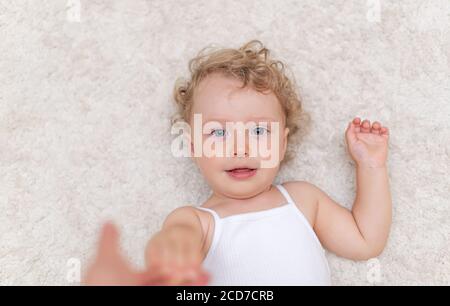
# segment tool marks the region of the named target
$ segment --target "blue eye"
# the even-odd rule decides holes
[[[255,127],[252,132],[254,134],[252,135],[260,136],[266,134],[264,133],[269,133],[268,129],[267,129],[264,127]]]
[[[223,137],[227,134],[226,133],[224,129],[218,129],[216,130],[212,130],[210,134],[215,136],[218,137]]]

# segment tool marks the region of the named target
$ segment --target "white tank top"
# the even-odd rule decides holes
[[[270,209],[259,211],[233,215],[221,218],[214,210],[202,207],[196,207],[209,212],[213,215],[215,224],[212,242],[207,254],[202,264],[203,268],[210,273],[211,278],[208,285],[214,286],[233,285],[331,285],[329,268],[325,252],[309,222],[297,207],[285,188],[281,184],[276,186],[286,199],[287,204]]]

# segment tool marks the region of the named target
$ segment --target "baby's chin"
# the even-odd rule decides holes
[[[256,174],[250,177],[246,178],[235,178],[225,173],[224,177],[216,182],[215,191],[229,198],[236,199],[246,199],[251,198],[257,195],[267,189],[273,183],[274,177],[273,178],[261,175],[257,172],[263,171],[260,169],[258,169]]]

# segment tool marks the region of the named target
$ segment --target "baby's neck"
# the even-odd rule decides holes
[[[229,204],[241,206],[243,205],[247,206],[251,206],[258,203],[260,204],[267,195],[270,194],[274,187],[272,183],[266,187],[262,191],[258,191],[256,194],[251,194],[239,197],[239,198],[235,197],[231,197],[214,191],[206,202],[208,206],[212,207],[220,205],[220,206],[225,205],[231,205]]]
[[[202,206],[206,208],[214,209],[221,217],[225,217],[233,215],[256,211],[267,210],[283,205],[286,200],[273,184],[271,185],[255,195],[244,198],[237,199],[219,194],[213,193],[207,201]]]
[[[262,190],[255,193],[254,194],[242,195],[239,197],[228,196],[215,191],[213,191],[213,192],[209,199],[213,202],[222,202],[226,201],[241,202],[247,202],[255,200],[262,195],[267,192],[271,191],[274,186],[271,184]]]

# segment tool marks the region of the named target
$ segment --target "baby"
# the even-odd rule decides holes
[[[345,133],[348,151],[356,165],[357,192],[351,212],[338,204],[317,187],[305,181],[291,181],[275,185],[274,181],[280,169],[292,156],[287,148],[293,137],[303,131],[307,121],[292,79],[287,77],[282,63],[271,58],[268,50],[258,41],[251,41],[238,49],[222,49],[200,54],[190,62],[191,77],[188,81],[175,83],[175,99],[179,108],[179,115],[172,121],[189,123],[183,140],[189,139],[187,150],[213,192],[200,207],[188,206],[179,207],[169,214],[160,230],[149,241],[145,255],[147,267],[144,271],[135,271],[123,258],[119,252],[117,231],[111,223],[104,226],[96,259],[85,277],[85,284],[165,285],[330,285],[330,274],[324,249],[351,260],[365,260],[378,256],[385,247],[391,223],[391,199],[386,161],[388,152],[389,129],[377,122],[355,118],[349,123]]]

